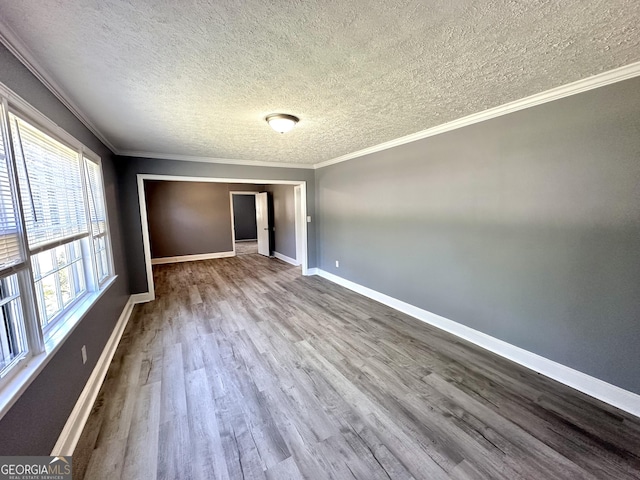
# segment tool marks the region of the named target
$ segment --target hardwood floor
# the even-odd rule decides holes
[[[235,243],[236,255],[258,254],[258,246],[257,241],[241,241]]]
[[[136,307],[74,456],[74,478],[99,479],[409,479],[640,479],[640,420],[382,305],[316,277],[301,277],[294,266],[256,255],[154,266],[157,301]]]

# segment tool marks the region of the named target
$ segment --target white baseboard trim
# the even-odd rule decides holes
[[[130,298],[131,302],[134,304],[144,303],[152,301],[155,299],[155,295],[149,292],[146,292],[142,293],[132,294]]]
[[[213,259],[231,257],[235,256],[235,251],[228,251],[226,252],[221,252],[202,254],[167,257],[157,258],[151,259],[151,264],[154,265],[176,263],[193,261]]]
[[[283,254],[274,251],[273,254],[274,257],[285,262],[295,266],[299,266],[301,264],[296,260]]]
[[[424,322],[453,334],[501,356],[584,393],[636,416],[640,417],[640,395],[631,392],[571,368],[488,335],[456,322],[427,311],[320,269],[312,269],[320,276],[335,283],[379,302]]]
[[[320,272],[320,269],[313,267],[315,268],[308,268],[305,274],[304,272],[303,275],[308,276],[316,275],[320,275],[319,270]],[[327,273],[329,272],[324,272]]]
[[[115,327],[102,352],[61,433],[51,453],[52,456],[68,456],[72,455],[90,414],[119,343],[132,312],[135,303],[132,295],[127,302],[117,322]]]

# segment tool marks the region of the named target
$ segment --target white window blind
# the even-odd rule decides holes
[[[66,239],[70,239],[88,232],[85,205],[83,196],[81,158],[78,152],[66,146],[47,135],[14,114],[10,114],[11,130],[13,140],[29,248],[33,250],[37,248],[58,243]]]
[[[105,198],[100,166],[89,158],[85,157],[85,169],[89,194],[89,205],[92,234],[94,237],[106,233],[106,217],[104,200]]]
[[[8,165],[7,145],[0,126],[0,273],[8,269],[21,263],[22,259],[20,251],[17,223]],[[3,115],[2,106],[0,106],[0,115]]]

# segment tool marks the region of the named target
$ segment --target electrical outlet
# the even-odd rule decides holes
[[[306,221],[308,222],[306,223],[311,223],[312,219],[311,221],[311,216],[307,216]]]
[[[337,260],[336,259],[335,264],[336,268],[339,268],[339,261]]]
[[[87,354],[86,345],[83,345],[81,349],[82,359],[83,364],[86,364],[87,358]]]

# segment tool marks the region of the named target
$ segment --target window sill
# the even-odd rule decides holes
[[[22,361],[15,366],[16,370],[11,376],[0,392],[0,420],[5,415],[44,368],[62,346],[89,311],[115,282],[117,275],[115,275],[102,285],[101,289],[88,295],[78,303],[45,342],[45,351]]]

